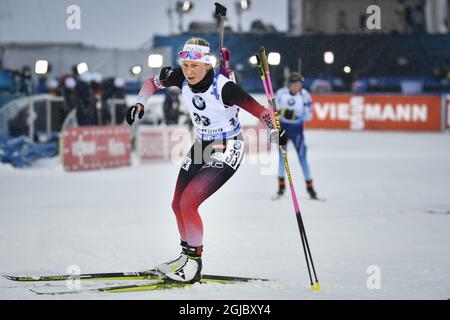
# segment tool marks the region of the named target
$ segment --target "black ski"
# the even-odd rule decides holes
[[[76,274],[72,275],[65,274],[57,275],[24,276],[19,276],[3,275],[3,277],[11,281],[28,282],[44,282],[55,281],[78,280],[160,280],[158,281],[166,280],[160,272],[155,269],[151,269],[151,270],[135,272],[120,272],[98,273],[89,273],[77,275]],[[230,276],[212,275],[204,274],[206,275],[202,275],[202,280],[209,281],[209,280],[220,281],[237,281],[266,280],[266,279]]]

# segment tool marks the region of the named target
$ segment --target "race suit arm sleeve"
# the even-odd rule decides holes
[[[241,87],[230,81],[225,84],[222,90],[222,99],[225,105],[230,106],[236,105],[240,107],[259,119],[265,124],[268,129],[276,129],[270,113],[265,107],[261,105],[252,97],[245,91]]]
[[[181,68],[172,69],[171,67],[165,67],[161,69],[160,75],[157,75],[146,80],[141,88],[138,96],[135,102],[144,106],[147,102],[150,97],[157,91],[168,87],[175,86],[181,89],[185,79],[183,74]]]

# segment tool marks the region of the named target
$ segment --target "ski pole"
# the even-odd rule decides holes
[[[224,21],[227,11],[226,7],[217,2],[215,2],[215,16],[218,17],[219,21],[219,52],[220,54],[220,50],[223,48],[224,42]]]
[[[231,56],[230,50],[224,46],[224,20],[228,9],[219,3],[217,1],[215,4],[215,15],[219,21],[219,62],[218,67],[219,73],[225,76],[234,82],[236,82],[235,76],[230,64]]]
[[[298,203],[293,184],[286,157],[287,170],[289,170],[290,184],[291,194],[293,190],[294,192],[292,196],[294,200],[294,205],[296,209],[296,214],[298,211],[297,218],[299,224],[299,228],[303,229],[303,235],[305,239],[306,245],[310,259],[316,283],[317,283],[317,289],[320,289],[318,282],[314,265],[307,237],[306,232]],[[278,128],[281,128],[278,115],[276,106],[275,97],[273,90],[269,67],[267,58],[264,47],[261,47],[260,49],[262,57],[262,60],[265,72],[267,76],[267,80],[269,87],[272,100],[272,106],[274,109],[274,113]]]
[[[320,286],[316,274],[306,235],[306,233],[302,219],[298,202],[287,158],[285,147],[280,145],[280,149],[283,159],[288,178],[295,211],[305,257],[312,290],[315,291],[320,290]],[[270,112],[272,117],[275,121],[276,127],[280,130],[281,128],[277,111],[270,74],[270,73],[264,48],[261,49],[262,62],[259,54],[256,54],[258,67],[260,75],[269,105]],[[314,274],[315,282],[313,284],[309,262],[310,259]]]

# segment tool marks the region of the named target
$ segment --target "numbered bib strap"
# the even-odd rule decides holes
[[[221,155],[222,159],[221,160],[226,164],[235,170],[238,168],[242,161],[244,153],[244,142],[243,140],[239,140],[235,139],[237,140],[228,140],[227,143],[225,152]]]

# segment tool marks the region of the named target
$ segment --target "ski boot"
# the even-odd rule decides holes
[[[306,180],[307,191],[311,199],[316,200],[318,200],[317,194],[313,186],[313,181],[311,180]]]
[[[285,189],[285,182],[284,178],[280,178],[278,179],[279,181],[279,188],[277,194],[277,196],[281,197],[284,193]]]
[[[156,269],[161,273],[164,275],[177,269],[182,265],[183,265],[186,259],[186,255],[185,252],[187,248],[188,245],[186,241],[181,240],[180,245],[182,249],[182,251],[177,259],[157,265]]]
[[[175,281],[190,283],[198,282],[201,278],[202,262],[201,258],[202,250],[202,246],[198,247],[194,247],[190,246],[185,242],[181,240],[182,251],[178,259],[161,264],[157,266],[157,270],[162,273],[165,277]]]

